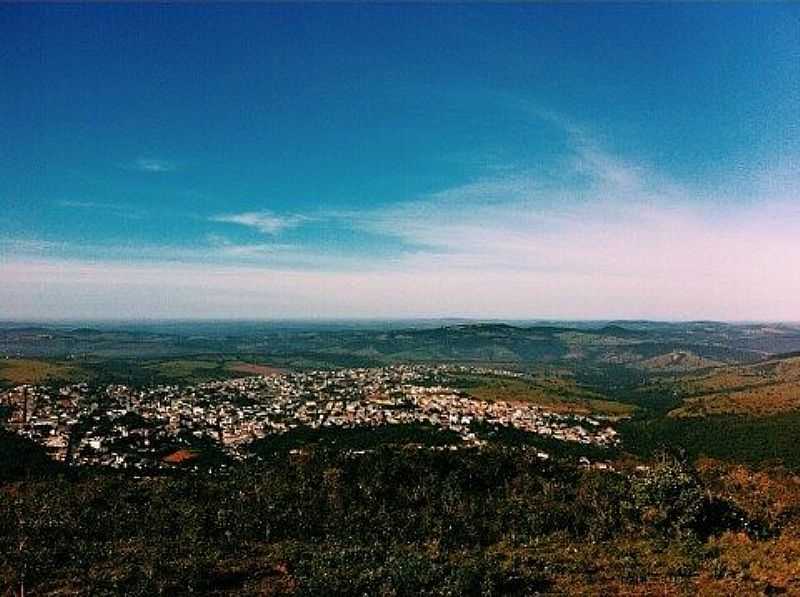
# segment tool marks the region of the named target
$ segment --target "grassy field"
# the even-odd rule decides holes
[[[666,371],[690,371],[714,367],[719,367],[724,365],[724,363],[710,359],[704,358],[687,351],[674,351],[666,354],[653,357],[640,361],[635,365],[641,368],[657,371],[661,370]]]
[[[682,405],[669,413],[672,417],[692,417],[712,415],[745,415],[761,417],[800,410],[800,358],[795,358],[778,359],[747,366],[737,366],[714,369],[701,375],[691,376],[678,382],[681,391],[686,397]]]
[[[235,361],[233,362],[226,363],[226,369],[235,373],[257,376],[271,376],[278,375],[286,371],[285,369],[278,368],[262,364],[249,363],[240,361]]]
[[[225,371],[224,363],[220,361],[216,361],[200,359],[193,360],[187,359],[171,360],[156,363],[152,365],[148,365],[147,368],[152,369],[157,373],[159,377],[174,379],[178,381],[195,381],[199,379],[203,380],[215,377],[217,373],[221,373]]]
[[[137,385],[164,384],[196,384],[210,381],[257,375],[273,375],[281,371],[266,364],[246,362],[241,355],[227,356],[208,356],[188,357],[180,359],[98,359],[82,362],[82,367],[91,373],[94,380],[99,384],[118,383]]]
[[[197,360],[185,359],[181,360],[172,360],[161,362],[153,366],[158,372],[160,376],[178,380],[193,381],[209,379],[221,379],[244,376],[269,376],[279,374],[285,370],[263,364],[251,363],[239,360],[222,359],[218,360],[196,359]]]
[[[53,382],[69,382],[81,380],[87,378],[87,373],[79,367],[62,363],[28,359],[8,359],[0,361],[0,383],[5,385],[34,384]]]
[[[628,416],[636,410],[635,406],[605,399],[602,395],[581,388],[571,379],[558,376],[540,376],[534,381],[492,376],[462,376],[453,380],[455,385],[463,389],[475,398],[490,401],[524,402],[536,404],[556,412],[579,414],[594,414],[615,417]]]
[[[718,393],[687,399],[681,407],[670,412],[670,416],[677,417],[684,417],[732,414],[762,417],[796,410],[800,408],[800,385],[796,382],[790,382],[755,386],[731,392]]]

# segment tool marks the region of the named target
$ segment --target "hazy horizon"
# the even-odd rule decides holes
[[[602,325],[613,324],[644,324],[663,325],[716,324],[737,326],[754,325],[767,325],[790,326],[800,325],[800,321],[784,320],[726,320],[704,319],[640,319],[606,318],[577,319],[553,318],[486,318],[449,316],[451,317],[406,317],[400,318],[366,317],[318,318],[312,317],[262,318],[137,318],[74,318],[0,319],[0,325],[40,324],[45,325],[100,324],[104,325],[121,324],[210,324],[391,324],[422,323],[451,325],[470,324],[544,325],[555,324]]]
[[[0,320],[376,320],[443,319],[559,321],[613,320],[779,322],[800,321],[800,4],[744,4],[294,5],[53,5],[0,4],[0,81],[0,244]]]

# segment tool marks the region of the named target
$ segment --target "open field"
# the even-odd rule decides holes
[[[216,360],[211,360],[201,357],[196,359],[183,359],[163,361],[149,366],[157,371],[159,376],[182,382],[192,383],[200,380],[223,379],[234,377],[255,376],[270,376],[282,373],[286,370],[267,365],[223,358]]]
[[[466,376],[454,379],[455,386],[462,388],[471,395],[480,400],[534,403],[555,412],[579,414],[593,414],[614,417],[620,417],[630,415],[636,410],[635,406],[605,399],[602,395],[579,387],[574,381],[568,378],[552,376],[538,377],[533,381],[510,378],[483,376],[477,377]]]
[[[674,351],[669,353],[649,358],[639,362],[637,366],[645,369],[657,371],[690,371],[707,368],[724,366],[725,363],[715,360],[701,357],[689,351]]]
[[[169,377],[178,378],[195,378],[198,376],[203,376],[209,372],[222,368],[219,362],[200,359],[194,360],[184,359],[182,360],[172,360],[161,362],[147,367],[157,370],[159,374]]]
[[[259,375],[274,375],[282,370],[263,364],[254,364],[243,361],[236,355],[214,357],[206,356],[187,357],[178,359],[100,359],[96,358],[83,362],[82,366],[93,373],[94,377],[104,383],[119,383],[137,385],[158,383],[179,384],[193,384],[216,380]]]
[[[701,375],[691,377],[681,380],[678,384],[685,397],[683,404],[669,413],[674,417],[685,417],[732,414],[738,415],[765,416],[792,411],[800,409],[800,357],[783,358],[750,365],[713,369]]]
[[[175,359],[126,359],[94,357],[71,361],[20,358],[0,359],[0,387],[23,384],[68,383],[87,381],[103,384],[116,383],[131,385],[141,385],[157,383],[192,384],[215,380],[258,375],[276,375],[286,370],[259,363],[248,363],[233,355],[230,357],[211,358],[204,356]]]
[[[761,417],[800,409],[800,385],[796,382],[754,385],[745,389],[728,392],[711,394],[695,398],[686,399],[681,407],[670,412],[670,416],[679,417],[686,417],[731,414],[756,416]]]
[[[269,376],[278,375],[286,371],[285,369],[278,368],[267,365],[243,362],[239,361],[226,363],[226,368],[233,372],[247,375],[264,376]]]
[[[70,382],[85,378],[87,374],[78,367],[61,363],[30,359],[7,359],[0,361],[0,383],[4,382],[8,385],[25,384],[38,384],[52,382]]]

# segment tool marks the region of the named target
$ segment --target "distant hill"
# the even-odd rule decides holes
[[[605,335],[619,337],[644,337],[648,335],[646,331],[627,328],[614,324],[602,327],[594,332],[588,332],[591,333],[595,333],[601,335]]]
[[[645,369],[667,371],[691,371],[693,370],[724,366],[723,362],[699,356],[689,351],[677,350],[671,352],[646,359],[637,363],[637,366]]]
[[[0,325],[0,357],[69,358],[134,359],[253,355],[281,366],[302,367],[361,366],[410,361],[480,362],[528,365],[560,363],[572,366],[584,365],[597,366],[623,365],[648,370],[687,370],[719,364],[753,363],[782,352],[800,351],[800,329],[788,325],[766,324],[735,325],[710,322],[677,323],[636,321],[527,323],[450,321],[438,326],[432,321],[409,321],[404,327],[401,322],[331,323],[182,322],[87,325]],[[674,353],[692,355],[674,358]]]
[[[680,380],[686,397],[682,405],[669,414],[674,417],[695,417],[715,415],[730,415],[767,416],[785,412],[800,411],[800,356],[772,358],[750,365],[736,365],[719,368]]]
[[[73,330],[72,329],[71,334],[81,336],[94,336],[103,334],[103,331],[93,328],[77,328]]]

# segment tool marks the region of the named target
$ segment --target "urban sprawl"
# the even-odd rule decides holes
[[[513,428],[559,440],[604,446],[617,445],[616,431],[596,417],[558,414],[530,404],[479,400],[446,385],[453,375],[485,375],[521,378],[521,373],[476,367],[409,366],[288,373],[211,382],[187,387],[163,385],[141,389],[122,385],[95,387],[85,383],[57,387],[22,385],[0,394],[0,404],[6,412],[5,426],[45,447],[54,459],[73,465],[99,465],[117,468],[147,470],[168,468],[192,457],[200,445],[213,446],[236,460],[251,456],[250,445],[253,441],[301,428],[358,428],[405,424],[423,424],[457,433],[462,445],[480,445],[482,441],[474,430],[476,425]]]

